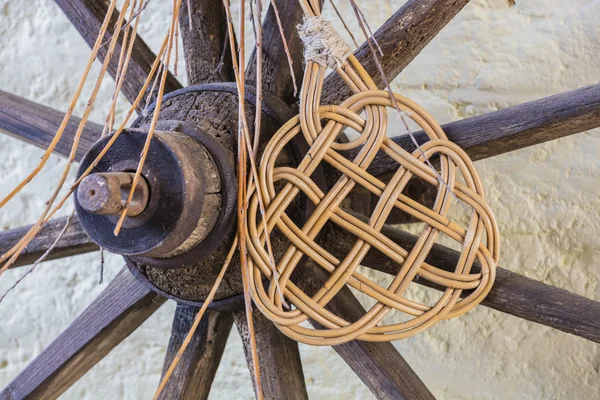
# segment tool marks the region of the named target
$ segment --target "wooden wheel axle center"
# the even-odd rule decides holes
[[[125,207],[127,200],[135,174],[130,172],[109,172],[107,173],[97,173],[91,174],[84,179],[80,184],[78,192],[78,201],[83,209],[88,212],[101,215],[119,215]],[[127,216],[132,217],[136,216],[142,213],[148,205],[149,199],[149,186],[145,178],[142,177],[138,182],[132,198],[127,208]]]
[[[176,258],[197,247],[209,236],[220,216],[222,207],[221,172],[215,160],[219,144],[194,127],[190,135],[177,131],[183,129],[181,123],[166,123],[162,122],[155,131],[142,172],[142,178],[138,183],[121,230],[118,236],[114,236],[114,230],[129,194],[141,152],[147,139],[147,130],[143,128],[124,131],[116,139],[109,150],[94,167],[95,172],[86,177],[77,188],[75,202],[80,221],[91,239],[100,246],[114,253],[143,260],[146,264],[164,268],[181,268],[186,264]],[[87,170],[112,137],[105,137],[94,145],[82,161],[80,172]]]

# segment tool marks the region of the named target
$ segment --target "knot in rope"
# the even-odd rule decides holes
[[[304,57],[306,61],[313,61],[325,67],[335,68],[344,65],[349,55],[352,54],[350,48],[341,37],[330,21],[319,16],[306,19],[304,23],[298,26],[299,35],[304,44]]]

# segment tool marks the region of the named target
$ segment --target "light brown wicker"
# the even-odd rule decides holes
[[[372,79],[354,56],[350,55],[335,70],[355,93],[339,105],[320,105],[321,91],[327,67],[307,59],[299,114],[287,122],[267,145],[260,162],[259,181],[248,189],[249,203],[246,222],[246,237],[249,259],[246,267],[253,299],[258,308],[288,336],[298,341],[315,345],[336,345],[355,339],[370,341],[385,341],[406,338],[430,327],[440,320],[457,316],[473,308],[487,295],[494,281],[499,252],[499,235],[494,217],[484,198],[482,186],[472,162],[464,151],[448,139],[437,122],[419,106],[405,97],[395,94],[394,98],[401,110],[427,134],[430,140],[411,154],[387,138],[387,110],[393,103],[389,93],[378,89]],[[379,232],[394,206],[427,224],[413,249],[407,251]],[[358,321],[350,322],[327,310],[326,305],[346,283],[377,301]],[[357,272],[362,259],[372,247],[402,266],[389,287],[383,287]],[[444,271],[424,261],[440,232],[461,244],[462,252],[454,272]],[[289,280],[295,268],[300,268],[304,255],[329,272],[330,277],[320,290],[310,297]],[[356,242],[344,259],[338,259],[316,243],[315,239],[328,221],[356,236]],[[339,206],[357,184],[380,197],[368,223],[360,221]],[[446,288],[435,304],[428,305],[405,298],[405,291],[416,276]],[[434,206],[430,209],[402,194],[403,188],[414,175],[439,188]],[[276,160],[286,145],[297,135],[302,135],[311,148],[296,168],[276,166]],[[367,168],[379,151],[383,152],[398,163],[398,169],[389,182],[385,183],[368,173]],[[264,243],[275,227],[288,238],[290,246],[277,262],[275,275]],[[302,227],[297,226],[286,213],[286,209],[301,192],[316,206]],[[323,162],[341,172],[341,176],[326,194],[309,177]],[[451,204],[457,200],[471,207],[469,226],[465,228],[447,218]],[[308,18],[319,17],[319,1],[304,0],[302,4]],[[346,126],[360,133],[358,138],[347,143],[339,143],[335,141]],[[408,320],[384,325],[384,318],[393,309],[407,314]],[[257,190],[261,192],[266,208],[267,233],[260,218]],[[435,171],[425,162],[434,155],[440,158],[440,173]],[[339,151],[360,148],[354,160],[346,159]],[[317,321],[324,329],[313,329],[301,324],[309,319]],[[470,272],[476,258],[481,265],[480,271]],[[293,307],[289,307],[283,302],[278,289]],[[457,181],[457,172],[463,176],[464,184]],[[280,190],[275,189],[275,182],[284,182]]]

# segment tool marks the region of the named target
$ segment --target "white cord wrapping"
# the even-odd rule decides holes
[[[349,47],[336,30],[330,21],[319,16],[307,18],[303,24],[298,26],[299,35],[304,44],[304,57],[306,61],[311,60],[323,66],[334,68],[343,66],[351,53],[352,53]]]

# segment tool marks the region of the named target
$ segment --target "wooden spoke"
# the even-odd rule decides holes
[[[54,0],[62,10],[89,46],[93,46],[108,9],[108,2],[95,0]],[[129,101],[133,102],[141,90],[156,57],[139,35],[135,42],[126,78],[122,87],[122,92]],[[182,88],[181,83],[169,72],[165,87],[165,93]],[[118,57],[113,57],[108,68],[110,75],[115,78],[118,66]],[[118,18],[118,12],[113,12],[107,32],[112,32]],[[98,58],[103,62],[109,46],[102,46],[99,51]],[[121,36],[113,54],[120,54],[122,42]],[[138,107],[138,111],[144,108],[144,99]]]
[[[263,26],[263,90],[272,94],[281,99],[290,105],[297,101],[297,97],[294,97],[294,88],[288,60],[273,6],[269,5]],[[293,64],[293,69],[298,90],[301,86],[303,75],[303,46],[298,34],[297,25],[302,22],[303,12],[298,1],[275,0],[280,16],[284,34],[286,39]],[[256,50],[251,55],[247,72],[249,85],[256,85]],[[267,4],[269,0],[263,0],[263,4]]]
[[[43,149],[47,148],[57,132],[64,117],[65,113],[50,108],[6,92],[0,90],[0,130],[14,137]],[[93,143],[101,136],[102,126],[92,122],[88,122],[82,133],[80,145],[75,158],[80,160]],[[80,119],[72,117],[66,128],[60,141],[55,149],[55,153],[67,157],[70,153],[72,144]]]
[[[592,129],[600,126],[600,84],[593,85],[485,114],[446,124],[442,126],[449,139],[461,146],[473,160],[483,159]],[[407,187],[411,191],[408,196],[426,205],[432,205],[438,189],[417,179],[411,181]],[[382,153],[373,160],[368,170],[372,174],[383,180],[388,180],[397,169],[398,165]],[[357,189],[353,202],[361,205],[361,209],[353,206],[354,210],[369,216],[378,199],[371,194]],[[394,209],[387,220],[390,225],[415,221],[401,210]],[[407,135],[393,137],[392,140],[411,152],[415,149],[413,142]],[[428,140],[424,132],[416,132],[415,136],[418,142],[422,143]],[[346,157],[353,158],[358,150],[346,153]]]
[[[253,320],[259,357],[260,374],[264,397],[266,399],[280,399],[301,400],[308,399],[301,362],[298,350],[298,344],[281,333],[270,320],[265,317],[261,312],[255,309],[253,313]],[[234,319],[243,342],[248,366],[251,376],[254,377],[249,335],[245,312],[243,310],[234,312]]]
[[[45,259],[45,261],[77,255],[99,250],[98,246],[91,241],[80,225],[76,216],[73,216],[70,221],[65,233],[53,249]],[[63,229],[67,221],[67,217],[52,219],[44,226],[40,232],[29,244],[11,268],[26,265],[32,264],[52,246],[56,239]],[[30,229],[31,225],[0,232],[0,254],[3,254],[12,248]]]
[[[136,329],[165,301],[134,278],[127,269],[123,269],[99,297],[52,343],[17,376],[0,394],[0,399],[56,399],[67,389]]]
[[[454,16],[467,4],[470,0],[409,0],[376,31],[374,35],[384,54],[380,58],[383,69],[389,81],[395,78],[421,51]],[[330,74],[325,81],[322,99],[322,104],[338,104],[344,99],[352,95],[352,91],[348,88],[338,74]],[[373,59],[368,44],[364,43],[354,54],[380,88],[384,88],[384,82]]]
[[[353,370],[378,399],[405,399],[409,400],[434,399],[434,397],[424,384],[396,349],[391,342],[365,342],[355,340],[342,345],[332,347]],[[366,311],[348,287],[344,287],[328,304],[328,309],[351,322],[360,318]],[[309,294],[317,291],[327,279],[328,273],[310,261],[305,264],[303,268],[297,271],[296,282],[302,290]],[[310,322],[317,328],[323,328],[314,322]]]
[[[209,392],[223,353],[233,323],[233,319],[230,313],[216,312],[207,312],[169,380],[167,384],[162,391],[159,399],[163,400],[176,399],[181,400],[204,399],[208,398]],[[189,331],[200,308],[179,304],[176,310],[172,326],[171,336],[164,362],[163,375],[166,373]]]
[[[446,124],[442,126],[449,139],[461,146],[473,160],[479,160],[589,130],[600,126],[600,84],[593,85],[485,114]],[[372,174],[382,177],[397,170],[397,164],[391,162],[381,155],[375,158],[369,169]],[[410,152],[415,149],[408,136],[397,136],[392,139]],[[414,133],[420,143],[427,140],[423,132]],[[352,157],[354,153],[348,153],[348,157]]]
[[[523,276],[505,269],[498,267],[495,283],[491,291],[481,304],[506,313],[588,339],[600,343],[600,303],[566,291]],[[426,260],[431,264],[448,271],[454,271],[458,261],[459,253],[446,247],[435,244]],[[396,275],[400,267],[377,250],[372,249],[363,260],[362,265],[386,273]],[[336,230],[334,234],[329,235],[327,243],[331,248],[332,254],[339,256],[348,252],[356,239]],[[381,232],[409,251],[416,241],[418,237],[386,225]],[[437,289],[438,287],[431,285],[428,281],[417,279],[417,283],[426,284]],[[475,262],[473,270],[480,268],[480,264]]]
[[[227,82],[235,80],[227,36],[226,16],[222,1],[206,0],[191,0],[182,2],[179,16],[180,30],[183,42],[188,80],[189,85],[197,85],[212,82]],[[191,19],[188,7],[188,3],[191,10]]]

